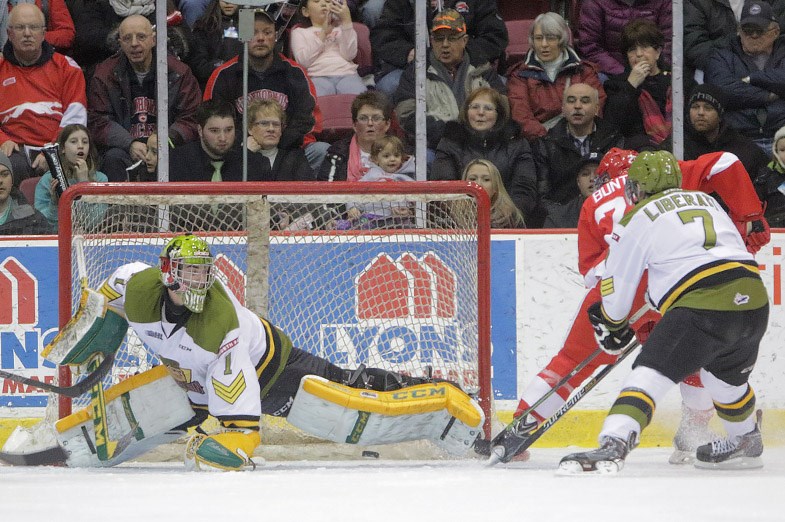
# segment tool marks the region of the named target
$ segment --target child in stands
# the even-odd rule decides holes
[[[357,53],[357,36],[352,24],[351,15],[346,0],[302,0],[300,10],[303,20],[302,24],[291,31],[290,46],[294,59],[305,68],[315,87],[317,96],[337,94],[358,94],[366,91],[366,87],[357,72],[357,65],[353,61]]]
[[[375,140],[371,148],[370,158],[373,166],[358,180],[362,182],[388,182],[415,181],[415,158],[406,155],[403,143],[397,136],[386,135]],[[336,227],[340,229],[353,228],[361,228],[365,229],[407,225],[412,221],[413,215],[411,205],[407,203],[372,203],[362,204],[354,203],[347,205],[347,220],[338,223]]]

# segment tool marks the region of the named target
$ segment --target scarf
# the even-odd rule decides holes
[[[672,110],[672,102],[671,89],[669,86],[666,96],[666,113],[664,117],[656,101],[647,90],[642,89],[638,101],[639,106],[642,116],[644,128],[646,133],[656,144],[660,144],[670,135],[672,126],[671,120]]]
[[[116,14],[124,18],[136,14],[145,16],[155,11],[155,0],[109,0],[109,2]]]
[[[355,134],[353,135],[349,147],[349,155],[347,165],[347,181],[357,181],[363,177],[368,170],[368,168],[363,166],[361,156],[361,151]]]

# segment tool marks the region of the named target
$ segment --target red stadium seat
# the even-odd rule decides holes
[[[27,200],[30,205],[34,205],[35,191],[37,185],[41,178],[41,176],[29,178],[21,181],[19,188],[22,193]]]
[[[351,134],[353,131],[353,123],[351,115],[351,105],[356,95],[352,94],[337,94],[318,97],[317,102],[322,114],[323,122],[323,130],[319,135],[319,140],[331,143]]]
[[[533,19],[516,20],[506,21],[505,24],[507,28],[509,41],[508,45],[506,49],[507,65],[508,70],[513,65],[523,60],[530,47],[528,38],[531,27],[534,21]]]
[[[354,62],[358,64],[358,72],[360,76],[364,76],[373,72],[373,67],[372,50],[370,40],[370,35],[369,28],[364,24],[357,22],[353,22],[354,29],[357,35],[358,47],[358,51],[356,56]]]

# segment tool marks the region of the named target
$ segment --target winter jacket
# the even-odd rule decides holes
[[[582,157],[579,150],[575,145],[573,136],[569,133],[566,120],[562,120],[543,137],[536,141],[532,148],[538,179],[538,192],[543,199],[564,205],[580,194],[576,183],[579,163]],[[589,153],[596,153],[601,157],[609,150],[614,147],[623,148],[624,139],[617,127],[604,120],[595,118],[595,131],[586,138],[590,140]]]
[[[49,224],[44,216],[25,200],[24,196],[16,188],[10,193],[9,202],[11,206],[10,213],[6,221],[0,224],[0,235],[36,235],[57,233]]]
[[[302,149],[296,148],[294,149],[278,149],[273,165],[271,167],[269,159],[260,152],[248,152],[248,179],[252,181],[315,181],[315,175]]]
[[[536,206],[538,201],[536,181],[537,177],[529,143],[521,135],[519,125],[500,112],[498,118],[502,123],[485,132],[479,132],[460,122],[447,122],[444,135],[436,150],[436,158],[430,168],[429,180],[460,180],[465,166],[474,159],[485,159],[491,161],[499,170],[504,185],[510,197],[526,218]]]
[[[647,136],[643,121],[643,116],[639,106],[639,98],[643,89],[647,90],[655,100],[663,116],[666,116],[667,101],[670,97],[672,77],[669,71],[664,71],[654,76],[648,76],[638,88],[634,88],[628,81],[629,68],[621,74],[609,78],[604,85],[607,96],[604,115],[606,121],[618,127],[625,139],[639,138]]]
[[[548,202],[544,203],[547,213],[543,227],[547,229],[556,228],[577,228],[582,206],[586,198],[581,195],[578,195],[563,204]]]
[[[726,49],[737,36],[737,29],[738,23],[728,0],[690,0],[684,3],[684,45],[686,65],[694,69],[705,70],[712,52],[716,49]],[[779,19],[780,27],[785,27],[785,0],[769,0],[775,15]]]
[[[728,125],[726,121],[721,121],[718,136],[713,142],[709,142],[704,135],[696,132],[688,122],[685,126],[684,153],[684,160],[693,160],[704,154],[723,151],[735,154],[739,159],[753,180],[765,169],[769,159],[768,155],[756,144],[749,138],[742,135]]]
[[[181,146],[170,150],[169,159],[169,181],[211,181],[214,170],[210,158],[201,146],[201,141],[197,139]],[[222,181],[242,181],[242,159],[239,147],[235,147],[222,158],[224,162],[221,168]],[[249,176],[251,171],[249,168]]]
[[[51,186],[53,177],[51,171],[47,171],[38,182],[35,188],[33,203],[37,211],[44,215],[50,225],[56,230],[58,225],[58,203],[53,200],[50,188]],[[91,214],[89,219],[89,224],[93,226],[97,225],[101,221],[106,210],[106,204],[99,204],[86,207]],[[108,178],[103,172],[97,171],[94,175],[94,182],[107,182]],[[69,186],[79,183],[76,179],[68,179]]]
[[[221,27],[215,31],[209,31],[198,25],[193,28],[193,43],[188,62],[201,87],[204,88],[209,78],[215,69],[231,58],[242,55],[243,44],[237,36],[238,24],[238,16],[236,12],[232,17],[221,16]],[[236,36],[226,36],[227,30],[229,35]]]
[[[372,45],[374,59],[378,68],[380,77],[395,69],[404,69],[408,63],[407,59],[410,51],[414,48],[415,36],[415,13],[414,0],[386,0],[384,7],[375,27],[371,29],[370,37]],[[465,20],[469,37],[467,49],[471,58],[471,63],[476,66],[499,59],[503,59],[508,40],[506,27],[498,12],[496,0],[444,0],[444,8],[454,8],[461,13]],[[434,13],[428,2],[428,11],[426,15],[429,30]]]
[[[605,102],[606,96],[605,91],[600,82],[596,65],[581,59],[573,49],[567,47],[567,58],[556,76],[555,81],[551,81],[533,49],[529,50],[525,60],[514,66],[508,75],[508,91],[512,112],[512,118],[521,125],[524,137],[531,141],[547,134],[548,129],[542,124],[562,114],[563,93],[568,85],[580,83],[588,84],[598,90],[601,112]]]
[[[283,130],[279,146],[284,149],[298,148],[316,141],[315,134],[322,131],[322,116],[317,104],[315,89],[303,67],[282,55],[274,55],[272,63],[266,71],[249,70],[248,79],[248,102],[258,99],[274,99],[280,103],[287,115],[287,124]],[[217,68],[209,79],[204,95],[204,100],[219,98],[235,104],[237,111],[237,128],[242,129],[242,99],[243,83],[242,62],[236,57]],[[238,141],[241,134],[237,133]]]
[[[426,74],[427,139],[429,149],[435,149],[443,135],[445,123],[458,119],[460,109],[467,95],[478,87],[489,86],[502,93],[506,93],[506,87],[501,78],[489,63],[478,66],[471,65],[468,53],[464,54],[463,63],[459,66],[454,80],[442,63],[430,52]],[[415,118],[416,114],[415,89],[415,65],[413,61],[404,71],[393,99],[401,127],[405,130],[410,139],[414,138],[416,130]]]
[[[627,62],[625,51],[621,49],[621,36],[624,26],[630,21],[636,18],[647,18],[655,22],[665,37],[665,43],[661,58],[669,66],[671,62],[672,32],[672,0],[583,0],[580,7],[578,35],[579,39],[579,51],[584,59],[598,64],[599,70],[608,75],[623,73]]]
[[[134,73],[124,53],[119,53],[99,64],[96,68],[88,90],[88,123],[94,143],[101,147],[110,148],[116,147],[127,151],[134,139],[130,132],[132,117],[135,113],[131,91],[130,76]],[[201,101],[201,92],[196,79],[188,67],[174,56],[168,55],[168,105],[169,138],[176,146],[196,139],[198,135],[195,112]],[[154,66],[150,74],[155,74]]]
[[[82,71],[73,59],[55,52],[50,44],[44,41],[42,45],[42,52],[37,62],[31,66],[22,66],[14,54],[12,45],[9,40],[3,49],[0,67],[0,144],[10,140],[20,144],[39,146],[55,141],[62,127],[76,123],[86,125],[87,117],[84,77]]]
[[[711,56],[705,73],[705,82],[721,88],[729,98],[724,117],[727,124],[742,134],[754,139],[764,137],[771,138],[777,130],[785,124],[785,36],[780,36],[775,42],[772,52],[763,71],[759,71],[752,58],[744,53],[738,37],[733,40],[729,48],[716,50]],[[748,85],[740,80],[747,76],[751,77]],[[772,92],[779,97],[772,101],[769,97]]]

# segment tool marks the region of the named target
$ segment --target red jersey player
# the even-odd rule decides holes
[[[606,154],[597,169],[598,181],[604,182],[583,204],[578,224],[579,269],[589,290],[582,303],[562,348],[546,367],[540,371],[523,392],[514,417],[518,417],[544,396],[563,378],[598,348],[587,312],[588,307],[601,299],[598,282],[602,277],[609,239],[615,225],[629,208],[624,196],[627,169],[637,152],[613,148]],[[761,204],[757,197],[747,172],[734,154],[719,152],[704,155],[693,161],[679,161],[683,176],[682,188],[717,193],[729,207],[729,214],[740,230],[750,251],[754,253],[769,241],[770,235]],[[709,396],[702,391],[699,379],[692,376],[682,383],[683,415],[674,443],[676,451],[671,458],[672,463],[689,462],[696,447],[710,437],[707,426],[713,412],[713,405]],[[558,390],[529,413],[525,425],[533,430],[557,411],[576,388],[600,366],[614,362],[616,357],[602,352]],[[634,302],[630,322],[642,343],[660,316],[645,303],[646,280],[644,276]]]

